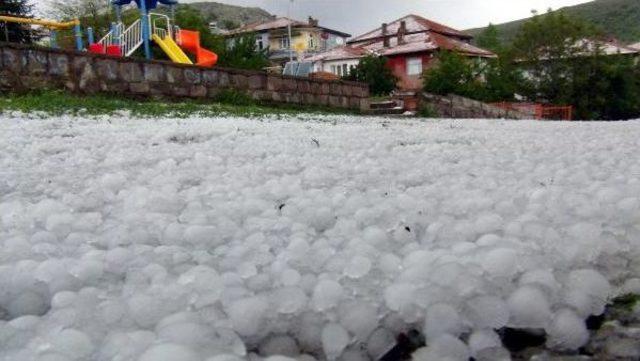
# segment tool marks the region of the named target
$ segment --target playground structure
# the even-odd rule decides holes
[[[200,34],[196,31],[184,30],[175,25],[174,16],[177,0],[112,0],[112,4],[115,8],[117,20],[111,27],[110,31],[99,41],[94,42],[92,31],[89,31],[89,45],[88,50],[93,53],[105,54],[117,56],[130,56],[142,46],[146,59],[152,59],[151,42],[155,42],[173,62],[185,64],[194,64],[184,51],[194,54],[197,66],[212,67],[218,62],[218,57],[215,53],[203,48],[200,43]],[[133,2],[136,4],[140,13],[140,18],[128,26],[122,22],[122,7]],[[149,12],[157,8],[158,3],[170,6],[172,16]]]
[[[57,31],[61,30],[74,29],[74,34],[76,42],[76,48],[80,51],[84,50],[82,35],[82,28],[78,19],[66,22],[56,22],[56,21],[10,16],[0,16],[0,22],[5,23],[11,23],[29,25],[35,25],[42,26],[49,29],[50,46],[53,48],[58,48],[57,39]],[[8,33],[5,35],[8,42]],[[4,30],[7,30],[6,26]]]

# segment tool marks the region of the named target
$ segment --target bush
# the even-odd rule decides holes
[[[247,94],[246,93],[231,89],[225,89],[218,93],[215,97],[215,101],[225,104],[239,106],[246,106],[255,105],[256,101]]]
[[[443,51],[438,54],[437,60],[437,65],[426,72],[423,77],[424,90],[427,92],[442,95],[455,94],[466,97],[475,98],[482,98],[482,85],[480,81],[481,72],[479,64],[470,60],[463,56],[453,52]]]
[[[224,49],[219,53],[220,57],[220,65],[223,66],[244,69],[260,70],[270,65],[266,49],[262,50],[258,50],[256,47],[256,39],[254,34],[248,34],[243,36],[235,38],[233,42],[225,43]]]
[[[363,82],[369,84],[370,94],[376,96],[380,96],[387,95],[395,89],[398,80],[393,74],[391,69],[387,66],[387,62],[386,58],[370,55],[361,59],[359,65],[352,69],[352,70],[348,76],[344,77],[345,80],[349,80]]]
[[[421,104],[418,109],[416,115],[420,117],[427,118],[437,118],[438,114],[430,105],[426,104]]]

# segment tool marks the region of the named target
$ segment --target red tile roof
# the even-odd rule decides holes
[[[381,56],[391,56],[405,54],[412,54],[424,52],[433,52],[439,49],[454,51],[464,55],[490,58],[497,57],[494,53],[477,47],[457,38],[444,36],[439,33],[431,32],[430,31],[404,35],[404,40],[401,44],[396,36],[389,39],[389,46],[385,48],[383,39],[374,39],[367,42],[362,42],[333,49],[305,59],[305,61],[326,61],[350,59],[356,59],[361,58],[368,54],[375,54]]]
[[[460,31],[416,15],[409,15],[387,24],[387,35],[383,36],[381,27],[348,41],[348,48],[361,50],[352,50],[356,56],[346,57],[347,51],[343,49],[341,55],[345,59],[362,57],[362,51],[383,56],[387,56],[425,52],[431,52],[441,49],[455,51],[468,56],[489,57],[497,57],[490,51],[474,46],[469,43],[472,37]],[[320,60],[328,60],[334,56],[330,53],[322,53],[313,58]],[[405,26],[405,34],[403,40],[399,41],[398,34],[403,22]],[[385,47],[385,38],[389,44]]]
[[[411,14],[387,24],[387,33],[390,35],[395,35],[398,31],[403,21],[405,22],[407,33],[434,32],[444,35],[458,37],[464,39],[471,39],[472,36],[457,30],[414,14]],[[384,37],[383,36],[382,31],[382,26],[376,29],[350,40],[349,43],[356,43],[368,41]]]
[[[477,47],[466,42],[452,37],[448,37],[437,33],[431,33],[430,35],[435,43],[436,43],[439,49],[454,51],[464,55],[484,57],[497,57],[497,55],[490,51]]]
[[[319,54],[306,58],[305,57],[305,61],[315,62],[316,61],[329,61],[349,59],[356,59],[361,58],[365,56],[370,53],[366,49],[359,47],[344,46],[340,46]]]
[[[385,47],[382,39],[373,40],[366,43],[353,44],[352,47],[361,47],[368,50],[369,52],[384,56],[396,55],[406,53],[415,53],[427,51],[435,51],[439,46],[434,42],[429,33],[423,32],[420,33],[405,35],[403,43],[399,43],[398,37],[389,38],[389,47]]]
[[[626,46],[629,48],[633,49],[638,50],[640,51],[640,42]]]
[[[225,35],[231,36],[246,33],[252,33],[287,28],[290,24],[292,28],[319,28],[325,31],[346,37],[350,37],[352,35],[342,32],[319,26],[315,26],[308,23],[284,17],[280,17],[269,21],[251,23],[229,32]]]

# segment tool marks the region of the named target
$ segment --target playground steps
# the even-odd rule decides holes
[[[141,21],[137,20],[126,29],[124,29],[124,24],[119,24],[95,44],[90,44],[88,50],[92,53],[120,56],[129,56],[139,48],[143,43]]]

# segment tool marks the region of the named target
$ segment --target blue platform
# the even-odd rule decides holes
[[[175,5],[179,2],[176,0],[144,0],[146,7],[147,10],[151,10],[157,8],[158,4],[158,3],[166,5]],[[111,2],[115,5],[120,5],[118,6],[127,5],[131,3],[131,2],[135,2],[139,8],[142,8],[141,4],[142,0],[115,0]]]

